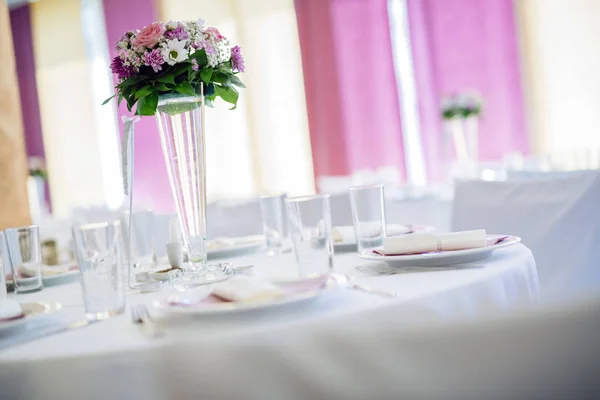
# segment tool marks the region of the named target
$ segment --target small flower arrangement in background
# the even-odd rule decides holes
[[[28,176],[40,178],[43,180],[48,180],[48,175],[45,166],[44,159],[37,157],[31,157],[28,161]]]
[[[479,116],[482,112],[482,103],[481,96],[477,93],[473,91],[465,91],[461,92],[458,92],[450,96],[444,98],[442,102],[442,115],[444,119],[463,118],[467,118],[473,116]]]
[[[231,46],[228,40],[214,27],[205,28],[202,20],[196,21],[172,21],[165,23],[157,21],[137,31],[128,31],[119,41],[116,46],[117,53],[110,66],[113,73],[117,75],[118,81],[115,94],[106,100],[103,105],[116,96],[119,103],[125,99],[129,112],[136,106],[136,115],[155,115],[159,96],[176,93],[192,96],[198,95],[202,85],[206,104],[210,106],[218,96],[235,107],[240,96],[236,87],[246,87],[236,75],[245,69],[244,61],[239,46]]]

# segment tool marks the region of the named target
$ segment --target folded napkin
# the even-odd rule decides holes
[[[383,250],[376,250],[375,252],[382,255],[397,255],[416,254],[439,251],[448,251],[484,247],[487,245],[486,234],[486,230],[478,230],[455,232],[442,234],[428,233],[419,233],[394,237],[385,237]]]
[[[0,322],[7,321],[19,318],[23,316],[23,313],[20,304],[16,301],[11,299],[3,298],[0,301]]]
[[[227,280],[213,285],[212,290],[213,295],[228,301],[239,302],[260,302],[272,300],[283,297],[285,294],[284,290],[273,284],[251,276],[241,275],[235,275]]]

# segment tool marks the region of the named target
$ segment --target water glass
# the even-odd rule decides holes
[[[72,232],[76,256],[80,267],[83,296],[87,318],[91,320],[99,320],[123,313],[125,306],[125,297],[122,261],[120,254],[121,250],[121,242],[120,221],[109,222],[92,224],[73,227]]]
[[[331,234],[331,221],[330,200],[328,195],[316,195],[286,199],[289,221],[289,226],[293,247],[297,262],[299,275],[303,277],[333,273],[333,246]]]
[[[41,262],[41,254],[39,226],[28,226],[24,227],[13,228],[5,230],[5,237],[13,278],[14,287],[16,293],[25,293],[43,289]]]
[[[369,251],[384,245],[383,244],[386,233],[385,204],[384,197],[384,185],[375,185],[371,186],[351,187],[349,192],[353,223],[357,243],[357,247],[359,252]]]
[[[287,215],[285,202],[287,198],[287,194],[283,194],[275,196],[260,196],[259,203],[261,213],[263,229],[265,238],[268,255],[277,255],[285,253],[291,249],[289,236]]]
[[[154,247],[155,237],[154,226],[154,213],[150,210],[146,210],[131,213],[131,228],[129,225],[130,221],[128,212],[124,216],[124,225],[125,229],[123,233],[124,242],[127,243],[130,227],[131,233],[131,256],[134,267],[148,267],[153,265],[155,256]],[[126,250],[130,247],[126,245]]]

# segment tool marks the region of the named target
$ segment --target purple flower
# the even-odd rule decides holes
[[[155,49],[151,51],[144,54],[142,58],[144,64],[153,68],[154,72],[156,73],[162,69],[161,65],[165,62],[161,53],[161,49]]]
[[[231,61],[232,69],[240,72],[244,72],[245,68],[244,60],[241,51],[240,47],[236,45],[236,46],[231,49]]]
[[[170,40],[175,39],[182,40],[186,40],[189,38],[189,34],[185,31],[183,26],[182,25],[178,25],[178,27],[173,30],[166,31],[164,35],[166,39]]]
[[[125,79],[131,77],[135,73],[135,69],[131,66],[125,66],[122,59],[117,56],[112,60],[110,67],[112,72],[117,75],[119,80]]]
[[[196,59],[192,59],[192,68],[194,71],[198,71],[199,70],[199,66],[197,61]]]
[[[217,52],[213,47],[208,41],[204,39],[200,39],[199,41],[192,44],[192,46],[196,49],[204,49],[207,55],[208,54],[216,54]]]

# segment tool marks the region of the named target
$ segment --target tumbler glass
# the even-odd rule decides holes
[[[357,243],[358,251],[363,252],[372,250],[383,245],[384,239],[386,235],[386,225],[384,195],[384,185],[375,185],[371,186],[351,187],[349,191],[353,223]]]
[[[331,223],[330,200],[328,195],[315,195],[286,199],[287,203],[291,237],[294,251],[296,257],[299,275],[303,277],[333,273],[333,246],[331,234]]]
[[[35,225],[31,226],[6,229],[5,236],[13,278],[15,293],[25,293],[43,289],[39,227]]]
[[[272,255],[278,255],[290,251],[291,247],[288,229],[288,222],[285,202],[287,198],[287,194],[282,194],[275,196],[260,196],[259,201],[263,228],[267,250],[267,254]]]
[[[125,306],[125,292],[122,263],[121,252],[121,242],[120,221],[114,221],[73,227],[72,232],[77,259],[80,267],[83,296],[86,311],[86,315],[89,320],[99,320],[123,313]]]

